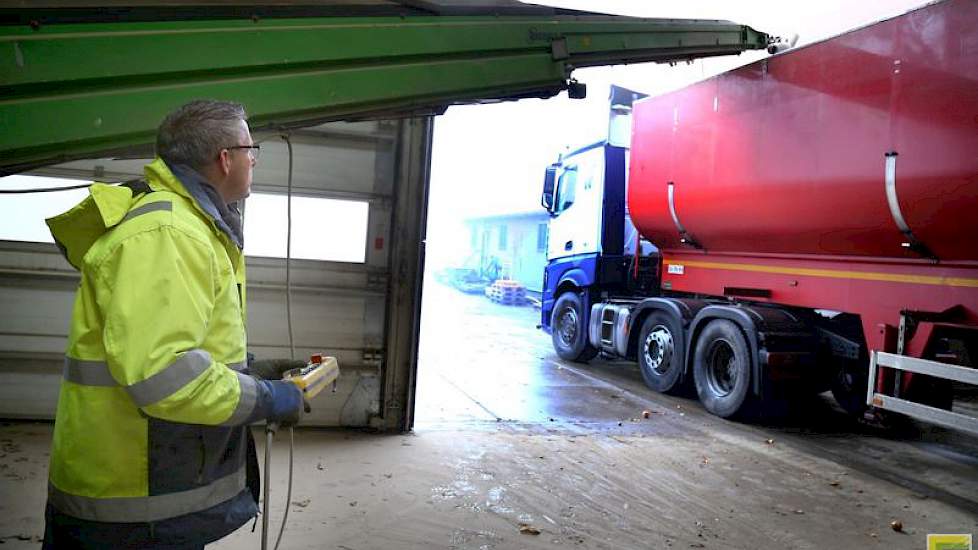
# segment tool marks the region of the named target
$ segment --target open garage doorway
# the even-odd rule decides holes
[[[451,107],[445,115],[435,118],[429,198],[414,428],[419,429],[446,424],[548,421],[555,411],[546,399],[555,369],[549,362],[553,357],[549,335],[536,328],[540,323],[539,301],[546,255],[548,213],[539,206],[540,183],[545,166],[568,144],[552,138],[558,126],[572,126],[572,121],[556,119],[555,114],[581,104],[562,96],[548,100],[530,100],[488,105]],[[521,128],[499,129],[499,119],[524,121]]]
[[[651,75],[666,74],[666,67],[641,66],[580,71],[588,86],[588,98],[574,101],[563,95],[546,100],[531,99],[499,104],[454,107],[435,119],[429,193],[414,422],[415,429],[464,423],[478,425],[571,423],[577,425],[605,424],[616,426],[620,418],[641,415],[642,409],[626,411],[608,388],[575,365],[560,361],[552,346],[550,334],[541,329],[541,300],[548,254],[550,214],[540,205],[545,169],[568,151],[609,139],[609,132],[619,131],[618,140],[627,141],[628,135],[612,123],[610,94],[612,82],[664,82]]]
[[[592,377],[590,367],[560,360],[552,347],[551,335],[540,328],[545,266],[556,245],[550,234],[551,215],[540,205],[545,171],[564,154],[607,141],[627,148],[630,137],[630,105],[633,98],[675,90],[712,74],[717,74],[766,54],[753,51],[742,56],[701,59],[685,67],[650,64],[582,69],[574,73],[587,87],[587,98],[571,99],[564,93],[549,99],[526,99],[514,102],[451,107],[434,121],[425,243],[425,258],[413,423],[415,429],[458,423],[568,423],[572,425],[616,427],[621,420],[640,417],[645,407],[624,403],[602,380]],[[641,384],[638,370],[633,366],[609,361],[614,367]],[[583,201],[591,182],[582,176],[578,203]],[[629,89],[638,92],[623,105],[621,100]],[[593,216],[600,219],[600,205],[594,203]],[[612,86],[624,91],[612,97]]]

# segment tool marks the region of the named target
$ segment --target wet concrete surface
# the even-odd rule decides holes
[[[708,415],[694,398],[659,395],[645,388],[634,363],[598,360],[582,365],[563,362],[553,353],[548,336],[537,329],[538,311],[530,307],[504,306],[433,283],[426,287],[419,363],[417,421],[414,433],[401,435],[306,429],[295,430],[295,481],[282,548],[375,549],[527,549],[564,547],[593,549],[926,548],[927,533],[978,533],[978,443],[949,431],[923,427],[899,433],[880,432],[850,420],[825,395],[794,403],[784,415],[754,423],[730,422]],[[7,548],[36,548],[41,532],[50,424],[8,423],[0,426],[0,542]],[[284,431],[275,441],[271,521],[275,538],[285,503],[289,451]],[[259,538],[249,525],[208,548],[259,548]],[[901,533],[890,528],[891,521],[902,521]]]
[[[487,338],[474,339],[465,322],[448,323],[446,314],[425,318],[424,335],[443,330],[456,331],[454,341],[466,340],[473,349],[467,356],[476,368],[457,368],[459,353],[438,346],[434,337],[423,340],[419,381],[418,430],[464,424],[473,429],[499,422],[516,431],[540,428],[559,433],[710,441],[749,448],[763,441],[766,450],[789,451],[807,459],[825,461],[828,467],[850,474],[860,473],[926,501],[937,501],[969,517],[978,519],[978,441],[972,436],[911,421],[890,430],[869,426],[845,414],[828,393],[792,399],[771,415],[747,423],[728,421],[712,416],[703,409],[691,391],[680,397],[655,393],[645,386],[635,362],[597,359],[585,364],[568,363],[555,356],[548,335],[537,329],[540,310],[497,305],[475,296],[446,296],[446,289],[428,285],[429,298],[452,303],[459,320],[473,316],[481,319],[477,330]],[[450,401],[439,398],[454,391],[462,392],[486,414],[472,418],[453,409]],[[963,532],[975,531],[973,523],[962,526]]]

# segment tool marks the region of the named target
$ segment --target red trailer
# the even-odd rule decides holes
[[[830,385],[840,403],[852,413],[864,413],[868,404],[978,433],[978,420],[951,410],[954,387],[978,383],[978,142],[978,1],[948,0],[817,43],[781,53],[670,94],[639,100],[634,107],[627,203],[632,224],[658,249],[659,262],[644,261],[637,246],[624,278],[612,284],[555,287],[552,319],[556,345],[577,343],[565,328],[575,308],[560,297],[574,291],[589,317],[589,342],[562,350],[565,357],[586,358],[591,349],[637,358],[648,385],[667,392],[692,379],[707,410],[724,417],[739,413],[750,400],[762,403],[785,388],[818,390]],[[657,266],[657,289],[641,285],[645,265]]]
[[[978,230],[978,2],[952,0],[754,63],[671,94],[641,101],[635,106],[628,202],[632,219],[642,235],[660,247],[662,262],[662,290],[829,313],[827,319],[842,315],[858,317],[863,343],[840,325],[840,338],[861,344],[841,354],[866,363],[848,366],[849,378],[876,369],[875,388],[868,398],[877,407],[915,413],[936,413],[909,401],[949,409],[951,384],[942,380],[978,383]],[[937,416],[959,426],[958,419],[941,412]],[[836,351],[846,351],[845,341],[837,340]]]

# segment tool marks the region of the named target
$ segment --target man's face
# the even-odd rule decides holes
[[[226,187],[225,200],[230,203],[245,198],[249,196],[255,162],[254,157],[254,151],[250,149],[231,149],[230,154],[230,165]],[[243,119],[240,123],[241,130],[239,140],[235,145],[253,145],[253,140],[247,123]]]

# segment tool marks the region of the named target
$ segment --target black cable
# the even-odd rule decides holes
[[[87,184],[83,184],[71,186],[52,188],[41,188],[19,189],[0,189],[0,194],[23,194],[34,193],[55,192],[87,188],[94,184],[89,183]]]

